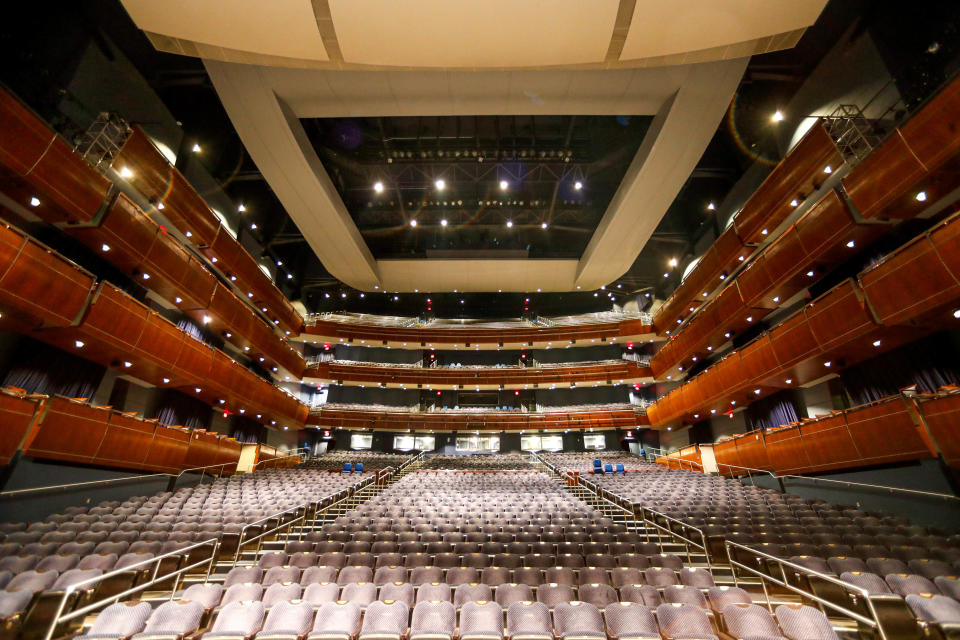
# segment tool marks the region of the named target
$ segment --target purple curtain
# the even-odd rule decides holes
[[[161,423],[173,426],[181,426],[193,429],[201,428],[210,429],[212,418],[212,408],[200,400],[189,396],[172,389],[166,389],[161,395],[153,416]]]
[[[941,386],[960,383],[960,370],[957,365],[958,350],[947,333],[938,333],[921,340],[844,369],[838,374],[854,405],[864,404],[897,393],[904,388],[915,384],[920,392],[935,392]]]
[[[770,396],[763,398],[748,405],[745,412],[749,428],[756,429],[770,428],[798,421],[801,412],[795,390],[785,389]]]
[[[60,395],[75,398],[81,397],[92,399],[104,375],[106,367],[22,335],[9,362],[3,381],[3,386],[11,386],[24,389],[29,392],[50,395]]]
[[[238,415],[234,415],[230,417],[231,423],[230,436],[241,442],[250,444],[266,442],[267,430],[264,426],[252,419]]]

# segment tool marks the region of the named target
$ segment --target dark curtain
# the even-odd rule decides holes
[[[180,426],[195,429],[199,428],[210,429],[212,418],[212,408],[202,401],[172,389],[168,389],[163,391],[155,409],[154,416],[161,423],[173,426]]]
[[[839,375],[854,405],[864,404],[884,397],[897,394],[903,388],[916,385],[919,392],[932,392],[942,386],[960,383],[960,370],[957,365],[958,350],[947,334],[938,333],[921,340],[844,369]]]
[[[801,409],[796,392],[791,389],[786,389],[756,401],[747,406],[745,413],[749,429],[760,429],[776,427],[800,420]]]
[[[33,393],[92,399],[106,371],[105,367],[78,356],[24,336],[20,340],[14,353],[10,359],[8,368],[4,377],[3,385],[17,387]]]
[[[231,416],[230,436],[240,442],[251,444],[266,442],[267,430],[264,426],[252,419],[237,415]]]

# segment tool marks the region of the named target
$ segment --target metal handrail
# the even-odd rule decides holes
[[[752,482],[752,476],[750,472],[757,472],[769,475],[775,479],[780,480],[792,478],[805,481],[830,483],[856,487],[861,487],[891,492],[905,493],[912,495],[919,495],[949,500],[960,500],[960,496],[950,494],[898,487],[832,479],[813,476],[807,476],[792,474],[778,474],[774,471],[740,466],[717,462],[718,467],[725,467],[746,470]]]
[[[662,546],[662,542],[659,531],[664,531],[684,542],[686,549],[688,562],[692,562],[690,551],[690,546],[699,547],[702,551],[705,557],[708,570],[712,571],[712,564],[706,535],[702,529],[700,528],[644,506],[640,505],[641,514],[641,518],[645,524],[651,525],[658,531],[658,543]],[[700,536],[701,542],[699,543],[682,535],[670,528],[660,525],[655,518],[662,518],[668,522],[672,522],[686,530],[691,530]],[[647,513],[653,514],[654,519],[647,519]]]
[[[110,603],[117,602],[130,595],[143,591],[157,583],[173,578],[175,582],[171,593],[175,592],[181,576],[188,571],[204,564],[207,566],[204,582],[208,580],[218,553],[219,545],[219,538],[209,538],[209,539],[117,569],[108,572],[101,575],[71,584],[66,587],[55,614],[44,636],[44,640],[51,640],[58,625],[97,610]],[[64,610],[71,595],[75,592],[100,583],[109,578],[145,568],[154,563],[153,574],[149,580],[113,595],[64,614]],[[174,570],[162,576],[157,575],[163,560],[175,556],[188,556],[192,550],[209,545],[213,546],[209,558],[203,558],[193,563]]]
[[[783,588],[828,608],[877,630],[881,640],[887,640],[886,633],[879,621],[879,617],[871,599],[869,589],[843,581],[837,577],[822,573],[741,544],[727,540],[725,544],[730,565],[734,569],[733,574],[735,585],[740,586],[735,568],[739,568],[760,578],[769,611],[773,611],[765,581],[769,580],[776,586]],[[790,583],[786,574],[787,567],[799,574],[815,577],[820,580],[839,586],[847,591],[857,594],[862,600],[873,617],[869,618],[829,600],[806,591]],[[781,579],[735,560],[731,549],[740,549],[763,559],[777,564],[781,575]]]
[[[176,482],[185,472],[195,471],[224,466],[237,463],[231,462],[186,469],[182,470],[176,475],[169,473],[158,473],[135,476],[124,476],[124,477],[72,483],[57,485],[51,485],[6,491],[0,493],[0,499],[5,497],[28,493],[40,492],[50,490],[67,489],[89,485],[110,484],[117,482],[140,480],[152,478],[164,477],[173,478]]]

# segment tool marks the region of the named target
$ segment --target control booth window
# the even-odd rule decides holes
[[[500,450],[500,440],[499,436],[461,436],[456,438],[456,450],[462,452],[472,452],[476,451],[495,452]]]
[[[371,449],[373,436],[372,434],[352,434],[350,444],[351,449]]]
[[[400,451],[410,451],[414,450],[421,451],[431,451],[435,449],[435,436],[415,436],[410,434],[408,435],[395,435],[393,449]]]
[[[606,439],[603,433],[595,434],[586,433],[583,437],[584,439],[584,449],[600,450],[606,448]]]
[[[562,451],[563,447],[563,439],[561,435],[528,435],[521,437],[521,450],[526,451]]]

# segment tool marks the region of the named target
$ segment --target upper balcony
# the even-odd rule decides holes
[[[440,319],[424,320],[412,317],[379,316],[363,314],[319,314],[306,319],[301,339],[314,343],[353,344],[364,344],[405,348],[467,348],[484,350],[503,348],[542,348],[571,344],[582,344],[648,342],[654,339],[650,315],[624,312],[602,312],[572,316],[539,318],[535,321],[514,319],[497,322],[487,322],[464,319]]]

